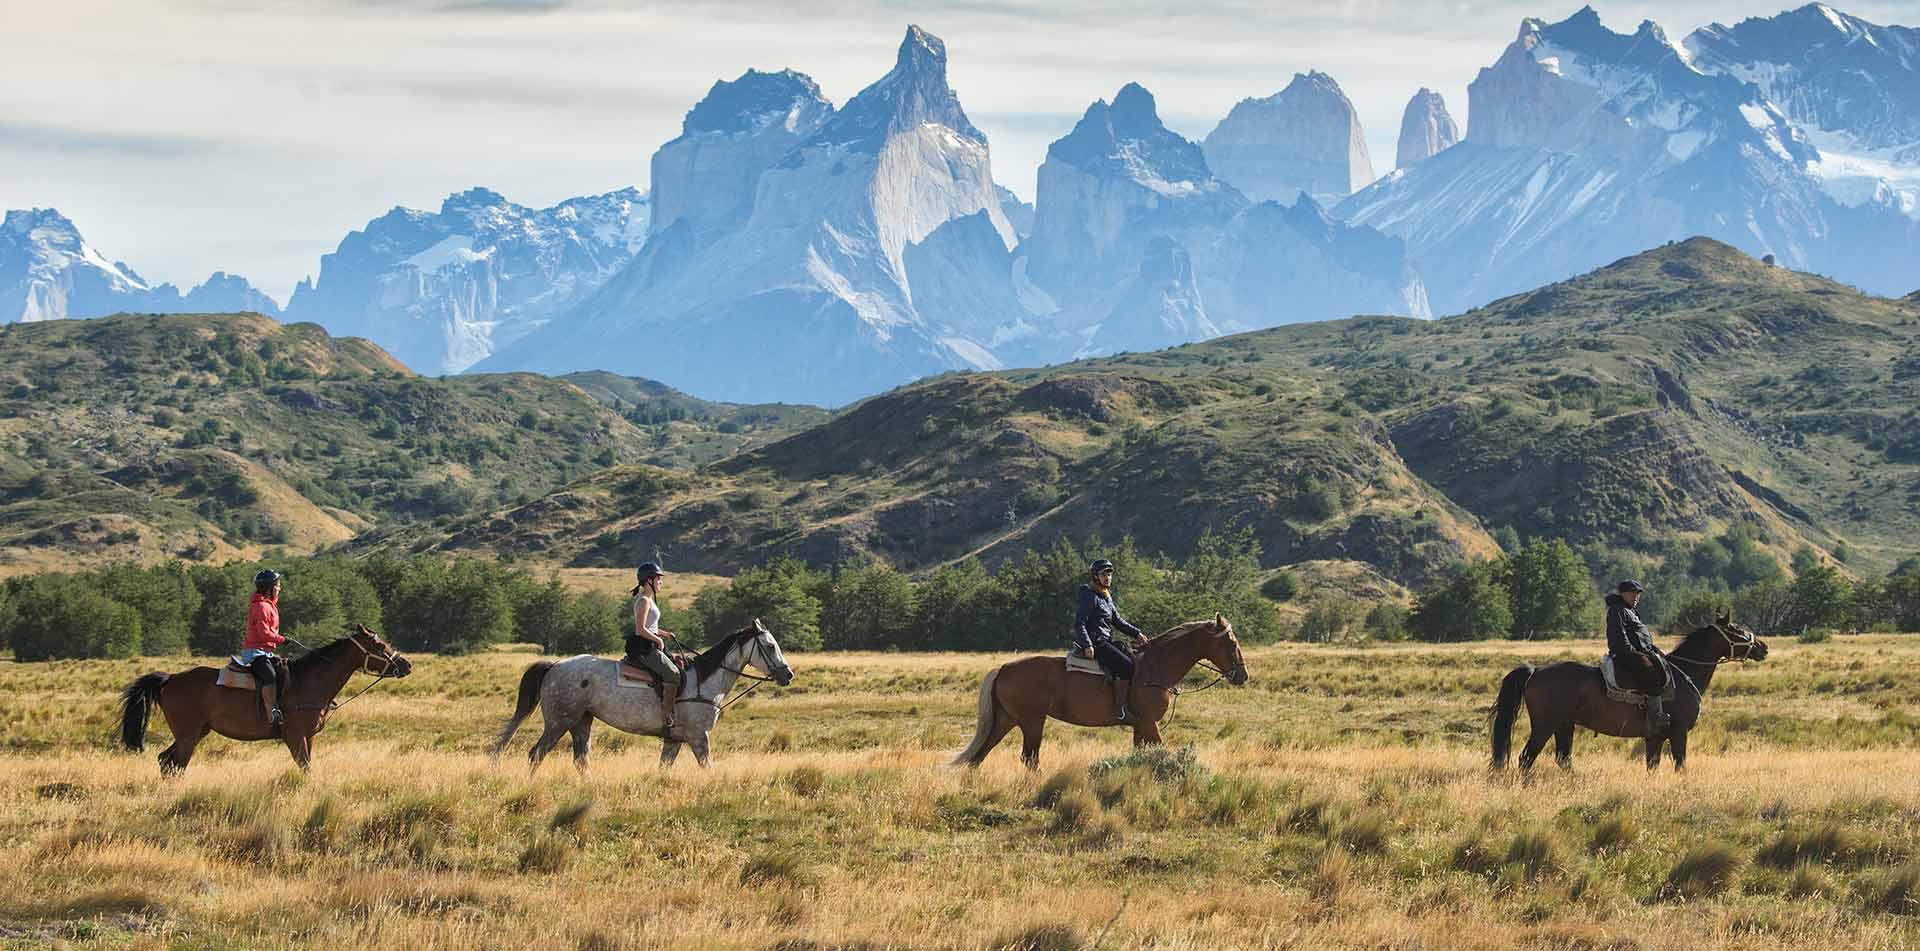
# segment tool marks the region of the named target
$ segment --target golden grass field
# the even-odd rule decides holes
[[[715,734],[715,768],[657,770],[657,741],[597,731],[591,777],[576,776],[564,745],[531,780],[523,759],[538,720],[497,764],[483,752],[532,653],[416,658],[416,673],[348,706],[318,739],[312,773],[295,772],[281,747],[209,739],[183,779],[161,781],[151,753],[170,742],[157,715],[145,755],[113,751],[117,689],[146,669],[184,667],[185,660],[0,665],[0,942],[10,947],[281,948],[925,948],[1540,948],[1544,949],[1920,947],[1920,637],[1860,636],[1807,645],[1779,641],[1768,661],[1720,674],[1685,775],[1645,773],[1636,743],[1580,734],[1570,775],[1544,761],[1531,781],[1487,774],[1483,712],[1502,674],[1521,659],[1592,658],[1598,644],[1255,648],[1247,656],[1255,682],[1185,696],[1165,734],[1198,765],[1180,776],[1181,756],[1090,773],[1090,764],[1128,751],[1125,733],[1051,726],[1038,773],[1020,768],[1012,740],[975,772],[940,767],[971,733],[978,678],[1003,657],[954,654],[794,655],[795,685],[762,691],[730,711]]]

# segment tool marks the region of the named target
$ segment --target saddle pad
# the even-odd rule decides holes
[[[1605,690],[1610,700],[1641,707],[1646,705],[1647,696],[1641,692],[1622,687],[1618,684],[1613,655],[1607,654],[1602,657],[1600,665]],[[1672,700],[1675,695],[1674,678],[1670,672],[1661,698],[1663,702]]]
[[[1081,657],[1074,653],[1069,653],[1065,658],[1067,672],[1072,673],[1087,673],[1104,677],[1108,674],[1098,663],[1095,659]]]
[[[249,690],[256,689],[256,678],[250,673],[228,667],[221,669],[216,678],[217,686]]]
[[[624,660],[619,663],[617,686],[626,687],[653,687],[657,678],[648,670],[628,664]]]

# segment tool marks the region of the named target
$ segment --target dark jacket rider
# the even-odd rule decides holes
[[[1646,588],[1636,581],[1627,580],[1619,583],[1616,593],[1606,596],[1608,651],[1615,661],[1616,678],[1646,694],[1649,732],[1668,726],[1672,720],[1662,709],[1662,695],[1668,677],[1663,656],[1652,640],[1648,628],[1634,611]]]
[[[1131,635],[1136,648],[1144,646],[1147,641],[1140,629],[1120,616],[1112,594],[1115,565],[1110,561],[1103,559],[1094,562],[1090,569],[1091,581],[1079,589],[1078,608],[1074,632],[1074,652],[1082,657],[1095,659],[1114,680],[1118,721],[1124,723],[1130,719],[1126,698],[1134,670],[1134,656],[1116,641],[1113,633],[1117,629]]]

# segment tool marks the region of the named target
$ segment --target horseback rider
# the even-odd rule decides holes
[[[1090,581],[1079,588],[1077,617],[1074,632],[1075,653],[1080,657],[1094,659],[1113,678],[1118,721],[1125,723],[1131,719],[1127,704],[1127,694],[1134,671],[1134,655],[1114,639],[1114,628],[1132,635],[1134,649],[1143,648],[1148,641],[1138,627],[1119,616],[1112,592],[1115,567],[1113,562],[1101,558],[1090,566]]]
[[[1641,691],[1647,698],[1647,720],[1650,734],[1671,725],[1671,717],[1662,710],[1662,697],[1669,675],[1663,655],[1654,644],[1647,627],[1635,610],[1646,589],[1635,580],[1624,580],[1618,584],[1616,593],[1606,596],[1608,650],[1614,661],[1615,676],[1623,685]]]
[[[282,575],[273,569],[263,569],[254,577],[255,591],[250,600],[246,629],[239,660],[253,675],[270,727],[281,727],[285,721],[279,702],[282,686],[279,678],[280,666],[276,652],[285,639],[279,632],[280,622],[277,601],[281,588]]]
[[[658,678],[663,706],[664,732],[671,734],[675,726],[673,714],[682,675],[681,670],[665,650],[665,638],[676,638],[675,633],[659,629],[661,612],[657,602],[660,581],[666,572],[655,562],[645,562],[637,567],[637,584],[630,594],[634,597],[634,633],[626,637],[626,656],[629,664],[647,669]]]

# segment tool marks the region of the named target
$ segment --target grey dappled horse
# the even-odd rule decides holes
[[[665,734],[661,697],[649,686],[620,686],[618,661],[584,654],[561,661],[539,661],[523,673],[516,710],[499,735],[491,752],[497,757],[538,702],[546,730],[529,752],[530,771],[536,770],[564,733],[572,733],[576,769],[587,771],[591,726],[596,718],[623,732],[659,736],[663,739],[661,766],[671,766],[683,745],[690,745],[701,767],[709,766],[709,737],[728,694],[749,665],[760,670],[783,687],[794,677],[772,633],[756,618],[752,626],[731,634],[686,664],[680,693],[675,706],[675,729],[672,737]]]

